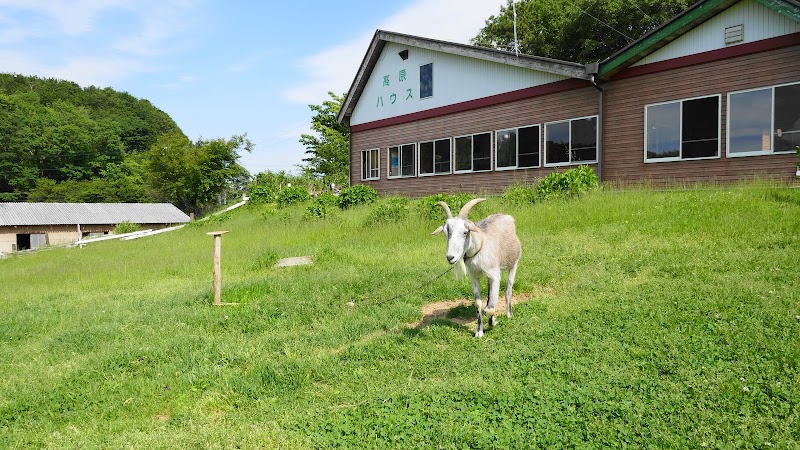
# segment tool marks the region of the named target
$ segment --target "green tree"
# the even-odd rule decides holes
[[[315,178],[322,179],[325,184],[335,183],[340,186],[348,184],[349,176],[349,140],[350,136],[349,127],[336,121],[336,117],[340,110],[347,93],[338,96],[331,92],[327,92],[331,99],[325,101],[320,105],[308,105],[315,114],[312,118],[311,128],[317,135],[301,134],[300,142],[306,147],[306,154],[310,156],[302,160],[307,164],[302,168],[305,173]]]
[[[194,144],[181,133],[172,133],[161,136],[153,146],[148,155],[148,183],[156,193],[160,200],[171,202],[184,211],[202,214],[223,201],[225,196],[233,189],[242,189],[242,175],[247,173],[245,169],[237,163],[240,151],[252,151],[252,143],[244,136],[234,136],[230,139],[199,140]]]
[[[521,53],[583,63],[601,61],[666,21],[686,8],[689,0],[569,0],[521,0],[516,2],[518,44]],[[507,6],[501,7],[500,13],[486,20],[485,25],[471,41],[474,45],[513,51],[514,36],[512,0],[508,0]]]

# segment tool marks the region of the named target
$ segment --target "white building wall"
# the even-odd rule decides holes
[[[350,125],[356,125],[454,104],[562,80],[569,77],[560,75],[424,49],[395,43],[387,42],[377,63],[351,116]],[[420,99],[420,66],[433,62],[433,96],[425,99]],[[408,60],[402,60],[398,53],[406,48],[409,52]],[[400,72],[405,70],[405,80],[401,81]]]
[[[744,0],[734,5],[667,45],[634,64],[636,66],[724,48],[731,46],[770,38],[800,32],[800,23],[795,21],[759,4],[754,0]],[[740,24],[744,24],[744,40],[736,44],[725,45],[725,28]]]

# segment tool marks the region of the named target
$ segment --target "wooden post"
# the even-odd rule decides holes
[[[221,302],[221,236],[229,231],[216,231],[214,232],[209,232],[206,234],[214,236],[214,258],[213,263],[214,285],[214,297],[213,302],[214,306],[219,306],[223,305]]]

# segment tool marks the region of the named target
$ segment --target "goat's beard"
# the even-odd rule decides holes
[[[457,280],[459,280],[463,279],[466,275],[466,267],[464,262],[464,258],[463,257],[459,259],[459,260],[455,265],[454,271],[454,275]]]

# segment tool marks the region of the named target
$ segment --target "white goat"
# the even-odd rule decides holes
[[[447,217],[445,224],[436,229],[432,235],[444,232],[447,240],[447,260],[451,265],[463,260],[472,282],[476,303],[478,324],[475,337],[483,337],[482,302],[480,296],[480,275],[486,276],[488,283],[488,300],[485,311],[489,315],[491,327],[496,325],[495,308],[499,295],[499,287],[501,276],[501,269],[509,269],[505,296],[507,317],[512,317],[511,295],[516,272],[521,254],[521,244],[516,234],[514,217],[503,214],[494,214],[475,224],[466,217],[472,207],[486,199],[478,198],[466,203],[457,216],[453,217],[449,206],[444,202],[437,203],[444,211]]]

